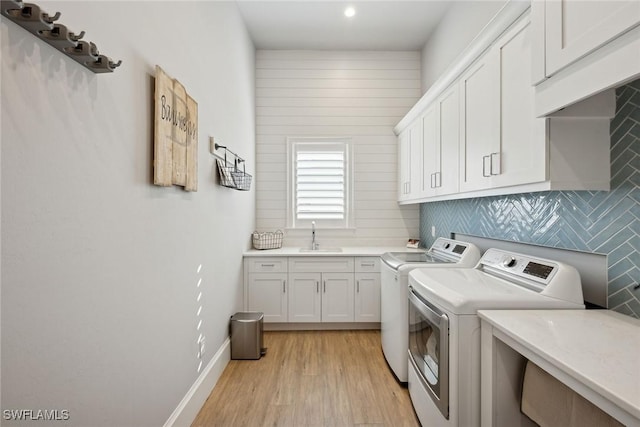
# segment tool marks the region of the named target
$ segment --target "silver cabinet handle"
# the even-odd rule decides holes
[[[364,267],[374,267],[375,265],[375,263],[361,263],[361,266]]]
[[[495,152],[490,154],[490,175],[500,175],[501,173],[500,156],[500,152]],[[497,161],[497,166],[495,168],[496,171],[494,173],[494,156],[497,156],[498,162]]]
[[[286,293],[286,280],[283,280],[283,293]]]
[[[319,281],[316,281],[317,294],[318,292],[319,294]]]
[[[264,264],[264,263],[260,265],[263,267],[273,267],[276,265],[274,264]]]
[[[324,286],[323,292],[326,293],[326,279],[323,283],[323,288]]]
[[[483,165],[483,173],[482,171],[483,177],[490,177],[491,175],[491,169],[490,171],[491,165],[491,155],[487,155],[482,157]],[[490,162],[489,169],[489,174],[486,173],[486,168],[487,170],[486,164],[487,164],[486,160],[489,159],[489,164]]]
[[[360,282],[359,280],[355,283],[357,283],[357,293],[361,292],[360,291]]]
[[[438,188],[442,186],[441,177],[441,172],[436,172],[435,175],[435,184],[436,188]]]

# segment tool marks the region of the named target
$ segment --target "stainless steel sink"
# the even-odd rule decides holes
[[[342,252],[342,248],[322,248],[316,249],[304,248],[300,248],[299,252],[304,253],[340,253]]]

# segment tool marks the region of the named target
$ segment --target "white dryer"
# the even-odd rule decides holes
[[[415,268],[464,267],[474,267],[480,258],[480,251],[475,245],[465,242],[443,238],[438,238],[428,251],[400,252],[390,252],[382,255],[381,280],[381,338],[383,353],[396,378],[401,382],[406,383],[408,379],[407,363],[408,337],[407,321],[408,317],[408,273]]]
[[[472,427],[480,425],[480,322],[476,311],[483,309],[584,309],[580,276],[576,269],[563,263],[495,249],[488,249],[474,269],[451,268],[445,269],[413,269],[409,275],[409,369],[408,382],[411,400],[422,425],[432,427]]]

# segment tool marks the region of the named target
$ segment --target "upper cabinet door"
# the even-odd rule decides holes
[[[422,197],[430,197],[436,195],[436,176],[439,171],[440,159],[440,144],[438,128],[438,120],[439,116],[437,103],[433,103],[426,111],[422,117],[423,129],[423,158]]]
[[[411,173],[410,166],[410,160],[411,156],[410,149],[410,131],[407,129],[398,136],[398,181],[399,185],[398,192],[398,201],[403,201],[409,199],[409,185]]]
[[[438,195],[444,195],[458,192],[459,168],[459,151],[460,119],[459,96],[458,86],[454,85],[445,91],[438,101],[439,111],[440,112],[438,129],[439,139],[439,162],[434,180]]]
[[[499,136],[500,128],[499,70],[496,50],[492,49],[484,55],[462,75],[459,83],[461,104],[460,143],[460,192],[491,188],[491,176],[500,171],[492,170],[493,159],[499,154],[496,147]]]
[[[421,120],[417,120],[409,129],[410,137],[410,171],[409,194],[409,199],[414,199],[420,197],[423,191],[423,165],[422,161],[423,151],[423,129]]]
[[[610,41],[626,31],[640,24],[640,1],[636,0],[555,0],[545,2],[545,14],[546,76],[551,75]]]
[[[530,50],[531,44],[530,21],[526,19],[520,21],[497,41],[494,47],[498,52],[500,68],[500,149],[495,151],[499,153],[493,156],[494,163],[500,162],[500,166],[494,164],[494,172],[500,170],[499,174],[494,174],[492,185],[499,187],[546,181],[547,175],[546,118],[535,118],[534,109],[535,90],[531,84],[531,59]]]

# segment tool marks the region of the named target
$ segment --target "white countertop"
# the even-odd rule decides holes
[[[512,340],[608,400],[635,418],[640,424],[640,320],[608,310],[480,310],[479,316]]]
[[[326,257],[353,256],[380,256],[387,252],[424,252],[426,249],[411,249],[404,247],[342,247],[340,252],[332,251],[301,252],[301,247],[283,247],[278,249],[258,250],[253,249],[243,253],[244,257],[255,257],[259,256],[263,257],[278,256],[322,256]]]

